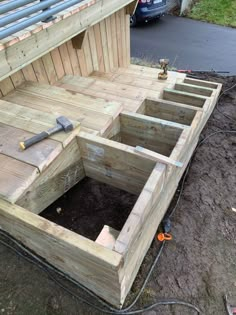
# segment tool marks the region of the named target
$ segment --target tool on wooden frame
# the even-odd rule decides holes
[[[161,59],[160,58],[159,63],[161,67],[162,70],[163,68],[163,72],[160,72],[158,75],[158,79],[162,80],[166,80],[168,77],[168,71],[169,59]]]
[[[33,136],[33,137],[22,142],[20,142],[20,147],[23,151],[24,150],[37,143],[60,131],[69,132],[73,130],[73,125],[69,119],[63,116],[61,116],[56,119],[57,124],[55,127],[51,128],[46,131],[44,131],[37,135]]]
[[[171,223],[170,219],[167,218],[162,221],[162,228],[163,232],[159,233],[158,232],[157,238],[160,242],[167,241],[169,241],[173,239],[172,235],[170,234],[171,228]]]

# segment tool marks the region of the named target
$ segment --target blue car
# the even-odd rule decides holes
[[[144,21],[148,21],[152,19],[158,18],[164,15],[167,11],[167,5],[166,0],[139,0],[135,14],[130,17],[130,22],[131,26],[135,26],[138,22]]]

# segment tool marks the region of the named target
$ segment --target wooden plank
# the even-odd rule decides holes
[[[162,70],[158,69],[149,67],[130,64],[128,68],[124,68],[118,69],[118,72],[123,73],[125,72],[126,73],[134,76],[139,78],[151,80],[155,80],[161,84],[171,83],[175,82],[176,79],[182,79],[184,80],[186,76],[186,74],[184,74],[172,71],[168,71],[168,79],[166,80],[158,80],[158,73]]]
[[[30,64],[28,65],[22,69],[22,71],[26,81],[28,81],[37,82],[37,78],[34,71],[32,64]]]
[[[192,122],[197,111],[203,111],[199,107],[195,107],[186,105],[179,103],[163,100],[155,101],[157,100],[146,99],[143,104],[144,104],[145,109],[141,107],[138,111],[138,113],[170,121],[186,125],[191,125]],[[142,112],[139,110],[143,110]]]
[[[104,20],[100,22],[100,27],[101,39],[102,47],[104,62],[105,72],[109,72],[111,69],[110,70],[109,56],[107,40],[106,27],[105,22]]]
[[[184,80],[184,83],[189,84],[197,85],[203,87],[205,87],[213,89],[217,89],[218,87],[218,83],[214,82],[211,82],[202,80],[187,78],[187,76]]]
[[[141,262],[146,254],[147,250],[150,246],[158,226],[163,218],[167,207],[177,187],[177,184],[175,178],[176,173],[174,173],[171,181],[165,182],[165,193],[160,194],[161,190],[160,188],[159,192],[152,194],[153,198],[151,202],[149,198],[145,203],[145,200],[141,199],[141,205],[140,203],[136,210],[137,212],[136,217],[137,219],[137,214],[142,212],[142,204],[146,205],[146,211],[143,211],[145,215],[138,217],[138,220],[129,223],[133,224],[133,226],[127,225],[126,228],[130,227],[131,228],[128,233],[134,241],[132,245],[126,248],[126,253],[125,253],[123,270],[120,270],[121,286],[123,290],[123,298],[120,298],[123,300],[126,295],[129,291],[134,280],[138,270]],[[196,145],[196,141],[191,150],[187,156],[187,159],[189,159]],[[159,185],[155,188],[163,187],[163,178],[159,180]],[[118,246],[118,241],[115,248],[119,253]],[[154,198],[160,195],[160,199],[156,199]],[[184,168],[177,168],[180,170],[184,171]],[[132,234],[135,229],[136,233]],[[145,234],[145,237],[140,236]],[[156,184],[157,182],[156,178],[155,180]],[[132,219],[135,219],[133,215]]]
[[[114,68],[118,68],[118,46],[117,37],[116,20],[116,15],[114,14],[110,17],[111,19],[111,26],[112,42],[112,46],[113,58]],[[101,73],[103,70],[100,69]]]
[[[41,174],[16,202],[19,205],[26,208],[32,212],[39,213],[65,193],[76,184],[85,177],[85,174],[81,157],[77,142],[75,138],[71,142],[61,153]]]
[[[111,18],[109,17],[108,16],[105,20],[106,31],[107,41],[108,52],[109,64],[110,69],[111,71],[114,67],[113,53],[112,46],[112,40],[111,23]],[[94,70],[96,70],[95,68]]]
[[[24,76],[21,70],[11,75],[11,79],[13,84],[15,88],[23,83],[25,80]]]
[[[119,11],[120,12],[121,24],[121,37],[122,55],[122,65],[123,67],[127,67],[128,66],[127,55],[127,48],[126,43],[127,45],[126,38],[126,30],[127,32],[126,19],[125,8],[124,8]]]
[[[1,92],[4,96],[11,92],[13,89],[14,91],[14,86],[10,77],[7,78],[0,82],[0,88]]]
[[[90,88],[110,94],[126,97],[130,99],[137,100],[143,100],[146,98],[150,97],[158,99],[160,98],[160,92],[158,91],[151,91],[147,89],[143,88],[141,88],[137,89],[136,87],[127,85],[122,83],[110,82],[107,78],[102,76],[98,79],[96,76],[92,76],[93,78],[97,78],[93,84],[91,84]]]
[[[77,75],[81,75],[81,73],[78,59],[76,51],[73,47],[71,40],[70,40],[66,43],[67,45],[67,47],[70,58],[71,63],[73,71],[73,74]]]
[[[56,124],[56,120],[57,116],[22,106],[2,100],[0,100],[0,122],[7,125],[27,131],[32,133],[37,134],[50,128],[54,127]],[[74,121],[70,121],[74,124],[74,129],[71,133],[60,132],[50,136],[49,138],[58,141],[62,143],[63,147],[66,147],[71,141],[78,133],[80,128],[79,127],[79,123]]]
[[[163,92],[163,99],[177,102],[200,107],[203,107],[207,99],[207,97],[205,97],[191,93],[183,92],[171,89],[169,89],[165,88]]]
[[[82,132],[78,135],[78,141],[81,151],[85,171],[86,175],[103,182],[135,194],[139,194],[141,191],[154,166],[155,162],[145,158],[134,152],[134,148],[129,147],[129,146],[106,139]]]
[[[66,43],[64,44],[60,46],[59,45],[59,50],[60,54],[64,69],[66,75],[71,74],[73,74],[73,72],[70,60],[68,51]]]
[[[89,128],[95,130],[103,132],[109,127],[112,122],[112,117],[108,115],[93,111],[66,103],[51,100],[44,98],[40,96],[27,94],[19,91],[15,91],[15,92],[6,96],[5,100],[27,107],[35,109],[44,112],[52,114],[56,116],[64,115],[65,116],[72,120],[75,120],[81,123],[81,126]]]
[[[57,80],[57,76],[56,73],[52,59],[51,54],[49,53],[42,57],[42,61],[44,65],[45,70],[48,78],[48,80],[50,84],[54,84]]]
[[[48,79],[43,63],[41,59],[37,59],[39,60],[34,61],[32,64],[36,77],[38,82],[43,83],[49,83]]]
[[[21,151],[19,147],[19,143],[35,135],[35,134],[16,128],[0,123],[0,131],[1,139],[0,137],[1,149],[1,153],[8,156],[31,165],[38,168],[40,172],[49,165],[62,150],[62,146],[59,142],[49,139],[44,140],[38,143],[24,151]]]
[[[123,67],[123,57],[122,42],[121,24],[121,14],[119,10],[117,13],[116,11],[116,31],[117,37],[118,53],[118,65],[119,67]]]
[[[126,72],[124,71],[125,72],[113,74],[112,78],[110,79],[114,82],[126,84],[132,86],[139,88],[151,90],[156,91],[162,91],[163,89],[167,84],[168,83],[163,80],[160,84],[157,80],[144,78],[140,78],[136,76],[124,73]],[[105,75],[102,76],[100,73],[100,77],[105,77]]]
[[[84,52],[83,50],[77,50],[77,54],[79,62],[80,69],[81,73],[81,75],[86,77],[87,75],[88,77],[88,72],[87,68],[86,61],[85,57]]]
[[[115,0],[111,2],[110,0],[95,1],[93,5],[89,6],[66,18],[61,20],[59,23],[54,23],[49,27],[31,35],[31,36],[13,45],[8,47],[4,50],[0,51],[1,68],[0,71],[0,80],[1,80],[32,62],[65,42],[88,28],[89,27],[95,24],[132,2],[132,0]],[[86,3],[83,2],[77,5],[82,8]]]
[[[17,159],[0,154],[0,197],[11,202],[15,202],[19,197],[32,183],[36,178],[38,176],[39,172],[37,168],[30,165],[17,160]]]
[[[176,90],[191,93],[201,95],[209,97],[212,96],[213,91],[214,90],[210,88],[197,86],[192,84],[180,83],[177,82],[175,85],[175,88]]]
[[[125,19],[125,27],[126,43],[126,66],[128,67],[130,65],[131,53],[131,48],[130,31],[130,15],[128,14],[126,14]]]
[[[111,101],[119,102],[125,110],[134,111],[136,111],[139,107],[141,103],[141,101],[139,101],[131,100],[121,96],[113,94],[109,94],[101,91],[97,91],[90,88],[91,81],[86,83],[85,78],[87,81],[87,78],[72,77],[66,76],[65,78],[56,84],[56,85],[68,90],[84,94],[85,95],[93,96],[97,98],[103,98],[104,100]],[[89,80],[91,80],[90,77]]]
[[[0,200],[0,214],[1,228],[10,232],[16,239],[20,239],[23,244],[37,253],[57,268],[63,271],[90,289],[94,291],[103,298],[108,300],[118,306],[120,299],[120,291],[117,271],[122,262],[122,256],[75,233],[55,224],[24,209],[16,205],[13,205],[6,201]]]
[[[102,230],[97,238],[95,242],[103,246],[112,250],[115,244],[115,242],[119,234],[119,231],[116,230],[109,226],[105,225],[104,226]]]
[[[46,85],[40,85],[36,83],[27,82],[16,90],[18,91],[22,91],[29,94],[41,96],[47,98],[51,100],[57,100],[58,102],[62,102],[76,106],[86,108],[94,111],[94,115],[96,114],[95,112],[100,112],[105,114],[110,115],[115,118],[120,112],[122,108],[119,103],[115,102],[107,102],[102,99],[97,99],[90,97],[77,93],[72,93],[63,89],[59,87]]]
[[[134,1],[130,3],[130,4],[126,6],[126,14],[129,15],[133,15],[135,12],[139,1],[137,0]]]
[[[100,28],[100,24],[99,23],[95,25],[94,26],[94,32],[96,44],[97,51],[97,55],[98,61],[99,71],[105,72],[104,56],[103,55],[102,42]]]
[[[164,164],[170,165],[178,167],[182,167],[183,165],[184,164],[178,161],[175,161],[165,156],[144,148],[139,146],[136,146],[135,148],[135,152],[138,152],[140,155],[148,157],[154,161],[163,163]]]
[[[54,66],[58,79],[60,79],[64,77],[65,73],[61,58],[60,53],[58,48],[55,48],[55,49],[51,51],[51,54],[52,60],[54,64]]]
[[[141,146],[145,148],[166,156],[170,155],[180,136],[184,128],[189,128],[184,125],[182,125],[143,115],[135,113],[123,112],[120,115],[121,131],[121,135],[122,143],[124,143],[134,147]]]
[[[93,70],[99,71],[99,66],[97,50],[95,37],[94,28],[95,27],[91,27],[88,32],[88,36],[89,44],[91,52],[92,62],[93,66]]]
[[[85,58],[85,60],[87,67],[88,75],[92,73],[93,71],[92,55],[91,57],[92,52],[91,52],[88,38],[88,34],[87,33],[84,41],[83,49]]]

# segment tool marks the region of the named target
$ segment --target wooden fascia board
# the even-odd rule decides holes
[[[1,65],[0,70],[0,80],[4,79],[52,50],[87,29],[91,26],[96,24],[107,17],[111,15],[115,12],[130,4],[133,0],[97,0],[94,4],[88,7],[45,29],[44,29],[21,41],[0,51],[0,61]]]
[[[127,4],[126,10],[126,14],[128,14],[133,15],[135,12],[138,4],[138,0],[136,0],[132,2],[128,5]]]

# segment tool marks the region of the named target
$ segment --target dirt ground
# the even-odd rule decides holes
[[[211,315],[222,315],[226,314],[223,297],[226,293],[231,296],[231,302],[236,304],[236,213],[231,209],[236,207],[236,136],[232,134],[220,134],[210,139],[198,149],[187,177],[180,203],[172,219],[172,232],[174,239],[167,244],[147,286],[138,303],[139,307],[156,301],[161,298],[178,298],[195,304],[202,310],[202,314]],[[76,300],[60,288],[42,271],[0,244],[0,314],[9,315],[102,315],[102,313]],[[236,87],[223,96],[219,103],[219,110],[231,117],[227,118],[215,110],[201,136],[206,136],[216,131],[225,129],[230,130],[236,129]],[[111,204],[115,212],[119,212],[122,218],[118,223],[117,215],[114,220],[107,212],[105,218],[109,217],[109,221],[96,223],[88,234],[93,239],[103,223],[110,224],[117,222],[119,226],[128,214],[135,200],[134,196],[123,194],[118,190],[113,190],[111,198],[102,205],[108,208]],[[131,300],[139,288],[147,272],[157,253],[159,244],[154,241],[145,259],[128,299]],[[180,305],[170,307],[159,307],[144,314],[150,315],[191,315],[197,313]],[[78,205],[79,199],[70,195],[65,197],[53,205],[54,209],[61,207],[63,216],[63,209],[69,201],[73,210]],[[109,199],[110,194],[106,192],[105,186],[95,184],[91,190],[98,202],[104,196]],[[209,79],[224,83],[224,90],[236,83],[236,77],[209,77]],[[63,281],[64,285],[77,294],[86,297],[83,292],[67,281]],[[76,195],[79,187],[75,187],[70,193]]]

